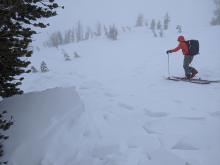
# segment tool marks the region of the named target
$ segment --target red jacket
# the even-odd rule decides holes
[[[186,45],[185,41],[180,41],[178,46],[176,48],[172,49],[171,48],[171,52],[176,52],[181,49],[182,49],[183,54],[185,55],[189,55],[189,52],[187,44]]]

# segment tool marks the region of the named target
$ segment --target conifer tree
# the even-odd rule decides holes
[[[164,30],[168,30],[170,19],[169,14],[167,12],[164,18]]]
[[[87,30],[85,34],[85,40],[87,40],[91,37],[92,39],[92,31],[90,27],[88,25]]]
[[[177,28],[178,33],[182,33],[182,29],[181,25],[177,25],[176,30]]]
[[[5,135],[7,130],[14,124],[13,119],[13,117],[11,116],[7,118],[6,116],[7,112],[5,111],[3,111],[0,115],[0,159],[1,157],[0,162],[0,164],[8,164],[8,162],[6,161],[2,161],[2,157],[4,156],[4,141],[7,140],[8,140],[9,136],[7,135]]]
[[[108,29],[104,24],[104,31],[106,36],[108,36],[108,32],[109,34]]]
[[[156,24],[155,20],[153,19],[151,22],[150,28],[151,30],[155,30]]]
[[[43,60],[40,66],[41,70],[41,72],[43,72],[44,73],[49,71],[49,70],[45,62]]]
[[[64,35],[64,40],[62,34],[60,31],[56,31],[58,32],[55,32],[50,35],[49,39],[46,43],[46,45],[50,47],[54,47],[58,48],[60,44],[61,45],[65,43],[65,37]]]
[[[65,31],[63,42],[63,44],[67,44],[70,43],[71,39],[71,30],[67,30],[69,31]]]
[[[163,36],[163,32],[162,27],[159,32],[160,37],[162,38]]]
[[[136,26],[139,27],[143,26],[144,24],[144,18],[143,14],[139,14],[136,21]]]
[[[220,0],[214,0],[214,2],[216,6],[216,8],[214,12],[215,17],[212,19],[211,24],[212,25],[220,25]]]
[[[161,22],[159,20],[157,23],[157,30],[161,30]]]
[[[83,40],[83,27],[80,21],[79,20],[77,25],[76,32],[76,41],[79,42]]]
[[[75,42],[75,31],[74,26],[71,31],[71,35],[70,33],[71,37],[69,38],[71,38],[71,42]]]
[[[117,40],[118,32],[117,27],[116,29],[115,25],[113,25],[109,27],[109,29],[108,38],[112,40]]]
[[[98,22],[96,26],[97,30],[96,32],[96,36],[101,36],[102,34],[102,26],[100,22]]]
[[[54,0],[1,0],[0,3],[0,96],[4,97],[8,97],[17,94],[22,94],[23,92],[19,87],[23,79],[20,74],[31,72],[25,68],[30,64],[26,57],[30,57],[32,55],[32,51],[29,46],[32,41],[32,35],[37,33],[33,28],[34,27],[46,28],[49,24],[46,24],[39,21],[42,18],[47,18],[57,15],[55,9],[59,7],[57,3],[54,2]]]

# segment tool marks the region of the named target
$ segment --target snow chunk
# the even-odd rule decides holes
[[[187,142],[183,140],[182,140],[178,142],[172,147],[172,149],[183,150],[198,150],[198,148],[188,142]]]
[[[83,103],[75,90],[72,86],[71,88],[56,88],[40,92],[35,92],[9,98],[3,100],[0,104],[0,109],[4,109],[14,116],[15,124],[10,130],[10,137],[7,143],[6,153],[9,155],[7,159],[13,164],[36,164],[40,162],[43,164],[52,160],[64,164],[63,160],[68,160],[68,158],[72,158],[77,152],[77,145],[79,144],[79,140],[82,135],[84,124],[79,125],[79,120],[81,120],[84,109]]]

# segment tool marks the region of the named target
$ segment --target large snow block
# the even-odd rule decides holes
[[[10,161],[10,163],[14,165],[31,164],[39,164],[44,158],[47,152],[51,152],[53,150],[52,154],[56,154],[63,150],[69,146],[74,150],[75,144],[79,142],[77,142],[77,138],[78,134],[80,134],[82,127],[77,126],[75,125],[80,125],[79,121],[84,111],[84,107],[83,104],[74,88],[57,88],[46,90],[41,92],[37,92],[29,93],[19,96],[15,96],[10,98],[4,99],[0,104],[0,110],[7,110],[9,114],[13,115],[14,120],[14,124],[9,131],[10,137],[6,145],[6,159]],[[72,144],[69,144],[70,138],[72,138]],[[68,140],[68,144],[64,141]]]

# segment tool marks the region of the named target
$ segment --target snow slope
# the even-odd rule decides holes
[[[16,125],[12,131],[10,141],[9,159],[13,165],[26,164],[40,164],[44,165],[53,164],[80,164],[84,165],[91,164],[97,165],[110,164],[130,165],[137,164],[146,164],[153,165],[166,164],[181,165],[190,164],[194,165],[219,164],[220,144],[219,140],[220,136],[219,130],[220,126],[219,110],[220,104],[220,84],[202,85],[179,82],[171,82],[164,79],[167,75],[167,55],[164,53],[167,47],[171,47],[176,44],[175,36],[168,36],[164,38],[153,38],[150,32],[144,28],[139,28],[130,33],[122,34],[116,42],[101,38],[96,40],[67,45],[59,49],[49,48],[36,53],[32,59],[32,64],[36,66],[40,65],[41,60],[45,60],[50,71],[46,73],[33,73],[27,75],[22,87],[27,94],[5,100],[1,104],[1,109],[14,109],[10,112],[14,115]],[[220,32],[218,28],[202,28],[195,31],[190,30],[189,34],[200,40],[202,49],[200,55],[196,57],[193,65],[199,69],[201,77],[209,79],[219,79],[220,69],[218,52],[220,52],[217,42],[209,44],[207,40],[208,36],[213,40],[218,41],[218,36]],[[176,55],[170,57],[172,75],[183,75],[181,52]],[[71,55],[72,61],[65,61],[60,49],[64,49]],[[70,86],[75,86],[85,106],[85,112],[74,90]],[[76,49],[80,53],[80,58],[74,58],[73,53]],[[55,88],[48,91],[40,92],[49,88]],[[65,89],[60,89],[55,87],[70,87]],[[204,31],[207,36],[201,35]],[[157,47],[158,43],[162,47]],[[212,54],[207,54],[211,50]],[[22,128],[26,130],[21,132]]]
[[[220,165],[220,140],[220,84],[201,85],[184,82],[175,82],[164,80],[167,75],[167,59],[166,50],[175,47],[177,43],[176,39],[178,35],[175,28],[176,23],[165,34],[164,38],[154,38],[150,30],[146,28],[132,28],[131,32],[120,33],[117,41],[110,41],[103,36],[99,38],[78,43],[65,45],[58,48],[41,48],[40,51],[35,51],[31,60],[33,65],[38,68],[43,60],[46,62],[50,71],[46,73],[33,73],[25,75],[25,80],[21,88],[25,91],[25,95],[4,99],[0,104],[0,109],[6,109],[15,117],[15,125],[10,131],[10,138],[7,144],[7,158],[10,165],[76,165],[146,165],[159,165],[163,164],[176,165]],[[184,26],[183,33],[187,39],[195,38],[199,40],[201,48],[200,55],[195,57],[193,64],[199,71],[199,77],[206,79],[220,79],[220,54],[219,40],[220,32],[219,27],[208,27],[200,22],[199,26]],[[170,67],[171,75],[183,75],[182,63],[183,57],[180,52],[170,55]],[[65,61],[61,50],[65,51],[71,56],[72,61]],[[173,1],[167,5],[173,9],[178,6]],[[79,52],[80,58],[74,58],[74,51]],[[198,8],[210,4],[202,1]],[[75,1],[82,6],[86,1]],[[69,0],[64,2],[72,4]],[[55,30],[54,25],[51,30]]]

